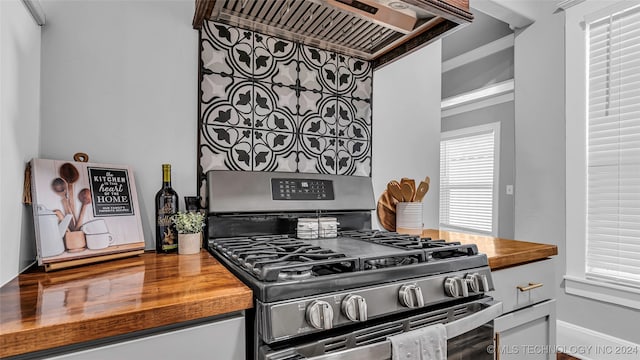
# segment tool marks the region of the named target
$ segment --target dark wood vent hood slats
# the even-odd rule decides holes
[[[258,0],[196,0],[193,28],[200,29],[204,21],[211,20],[246,29],[371,61],[374,68],[390,62],[411,52],[437,39],[458,26],[466,24],[473,20],[473,16],[469,11],[469,0]]]

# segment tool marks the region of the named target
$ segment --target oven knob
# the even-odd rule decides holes
[[[314,328],[323,330],[332,329],[333,313],[333,309],[329,303],[325,301],[320,300],[316,300],[306,307],[306,318],[308,323]]]
[[[480,280],[478,274],[467,274],[465,277],[466,285],[468,286],[468,290],[471,292],[475,293],[479,292],[480,284]]]
[[[484,292],[486,292],[491,291],[490,287],[488,283],[488,279],[486,275],[477,273],[474,273],[473,276],[477,279],[479,286],[479,291]]]
[[[451,278],[446,278],[444,284],[444,288],[446,295],[456,298],[457,297],[468,297],[468,292],[466,279],[463,279],[459,277],[449,277]]]
[[[420,287],[414,284],[410,284],[408,285],[404,285],[400,288],[399,293],[399,300],[402,305],[406,307],[413,308],[424,307],[424,301],[421,289]]]
[[[362,296],[358,295],[349,295],[344,298],[341,305],[343,314],[351,321],[367,321],[367,305],[365,300]]]

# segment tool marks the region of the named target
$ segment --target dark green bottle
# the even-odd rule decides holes
[[[177,251],[178,243],[178,234],[174,224],[171,220],[171,217],[178,212],[179,208],[178,195],[176,191],[171,188],[171,164],[162,164],[163,174],[163,185],[156,195],[155,201],[156,209],[156,251],[159,253],[168,253]]]

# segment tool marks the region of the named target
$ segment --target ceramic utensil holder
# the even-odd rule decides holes
[[[396,205],[396,232],[404,234],[415,235],[421,235],[423,228],[423,204],[420,202],[398,202]]]

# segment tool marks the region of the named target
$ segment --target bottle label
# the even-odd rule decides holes
[[[161,248],[165,251],[170,250],[177,249],[177,232],[171,218],[176,212],[176,207],[171,197],[165,199],[164,205],[158,210],[158,218],[157,220],[158,230],[162,232]]]

